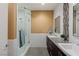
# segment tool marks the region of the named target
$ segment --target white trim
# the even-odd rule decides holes
[[[30,43],[26,48],[25,51],[19,56],[25,56],[25,55],[30,47]]]

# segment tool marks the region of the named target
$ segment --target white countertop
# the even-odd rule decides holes
[[[48,35],[49,38],[60,50],[68,56],[79,56],[79,46],[77,44],[71,43],[64,43],[62,39],[58,36],[52,36]]]
[[[58,43],[59,47],[66,53],[71,56],[79,56],[79,46],[75,45],[77,44],[69,43],[64,43],[66,44],[62,43]],[[62,45],[63,45],[63,46],[62,47]]]

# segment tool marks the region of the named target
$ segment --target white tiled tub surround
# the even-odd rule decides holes
[[[10,40],[8,40],[8,56],[24,56],[27,52],[30,47],[30,44],[24,46],[27,46],[25,48],[23,47],[23,48],[20,48],[18,47],[18,42],[17,39],[10,39]],[[21,49],[19,50],[19,49]],[[18,53],[18,52],[20,52]],[[20,54],[19,54],[20,53]]]
[[[31,47],[46,47],[46,39],[47,33],[31,33],[31,37],[30,44],[31,42]]]

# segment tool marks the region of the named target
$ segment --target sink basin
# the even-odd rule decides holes
[[[51,38],[56,37],[58,36],[54,36],[50,35],[49,37]]]
[[[53,38],[57,38],[57,36],[53,35],[48,35],[48,37]]]
[[[48,37],[53,38],[60,38],[58,36],[53,34],[53,35],[48,34]]]
[[[79,56],[79,46],[73,43],[58,43],[58,44],[62,49],[63,50],[69,54],[70,55],[75,56]]]
[[[74,44],[68,43],[57,43],[65,49],[72,49],[73,45]]]

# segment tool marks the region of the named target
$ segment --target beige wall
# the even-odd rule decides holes
[[[32,22],[31,27],[32,25],[31,32],[34,33],[47,33],[50,27],[53,26],[53,11],[42,11],[38,10],[40,11],[32,11]]]
[[[10,3],[8,5],[8,39],[15,39],[16,37],[16,4]]]

